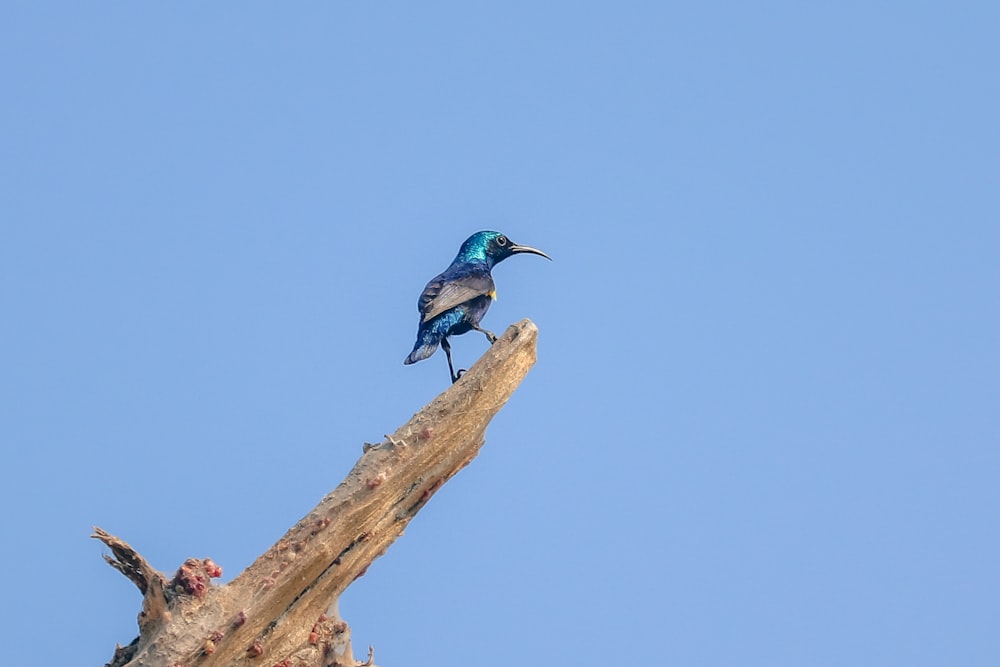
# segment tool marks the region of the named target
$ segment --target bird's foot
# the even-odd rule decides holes
[[[457,382],[467,371],[467,369],[459,369],[452,379],[453,383]]]
[[[497,341],[497,336],[492,332],[488,330],[482,328],[478,326],[472,326],[473,329],[482,333],[486,336],[491,345]]]

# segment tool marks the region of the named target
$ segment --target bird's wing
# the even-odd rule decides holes
[[[425,288],[418,301],[418,310],[423,314],[422,321],[425,322],[456,306],[481,296],[495,294],[494,282],[489,274],[472,274],[453,278],[447,278],[442,275],[432,280]]]

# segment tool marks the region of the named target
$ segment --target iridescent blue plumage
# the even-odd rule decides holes
[[[446,353],[453,383],[463,371],[456,373],[452,362],[448,337],[476,330],[487,336],[491,343],[496,341],[496,335],[478,326],[496,295],[491,270],[496,264],[514,254],[530,253],[549,258],[546,254],[534,248],[515,244],[498,231],[480,231],[468,238],[462,245],[455,259],[447,269],[429,282],[418,300],[418,310],[421,314],[416,343],[403,364],[411,364],[430,357],[440,344]]]

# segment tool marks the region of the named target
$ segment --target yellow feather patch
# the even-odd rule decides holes
[[[495,289],[487,293],[487,297],[488,296],[493,300],[497,300],[497,294]]]

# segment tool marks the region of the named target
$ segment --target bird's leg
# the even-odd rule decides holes
[[[497,341],[497,336],[493,333],[480,327],[477,325],[471,325],[471,328],[484,334],[492,345],[494,343]]]
[[[446,355],[453,384],[459,379],[463,370],[460,370],[458,374],[455,373],[451,353],[451,345],[446,337],[441,339],[441,346]]]

